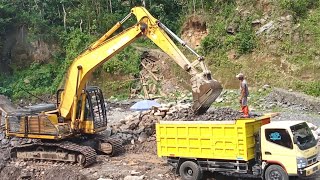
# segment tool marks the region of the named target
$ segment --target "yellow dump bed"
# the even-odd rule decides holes
[[[157,148],[159,158],[160,157],[170,157],[193,158],[217,159],[232,160],[242,160],[246,161],[254,158],[254,145],[255,147],[254,133],[258,132],[261,126],[270,122],[270,118],[268,115],[253,119],[249,118],[236,120],[237,121],[162,121],[156,124]]]

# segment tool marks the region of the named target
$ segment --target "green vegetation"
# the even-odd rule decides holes
[[[255,47],[257,42],[254,31],[251,24],[252,18],[246,18],[242,19],[235,14],[235,11],[236,5],[234,1],[226,1],[221,3],[221,8],[215,11],[211,12],[216,14],[210,18],[213,18],[208,21],[216,22],[210,26],[210,33],[202,42],[202,48],[205,54],[209,55],[217,52],[225,52],[231,49],[236,49],[239,55],[246,54],[252,52]],[[228,34],[226,29],[229,25],[235,31],[234,34]]]
[[[140,69],[139,70],[140,64],[140,54],[131,46],[129,46],[122,51],[113,58],[105,63],[103,66],[104,71],[111,74],[124,74],[136,76],[139,75]]]
[[[298,89],[300,89],[307,94],[315,96],[320,97],[320,81],[317,81],[307,82],[300,81],[296,83],[295,86]]]
[[[59,79],[55,78],[58,76],[58,71],[55,70],[56,63],[43,65],[33,63],[28,70],[22,71],[17,71],[15,76],[1,77],[1,86],[0,93],[10,96],[15,99],[20,97],[24,97],[29,96],[28,92],[35,94],[39,94],[48,93],[52,94],[56,91],[55,87],[60,83]]]
[[[252,16],[248,17],[243,17],[236,11],[237,5],[235,1],[218,1],[219,6],[216,6],[207,13],[211,16],[206,16],[208,22],[213,22],[208,24],[209,26],[209,35],[203,39],[201,46],[201,53],[205,55],[209,62],[208,63],[211,69],[214,74],[214,78],[227,82],[223,84],[229,88],[236,88],[233,81],[235,74],[239,73],[243,66],[228,57],[228,54],[234,52],[235,58],[249,54],[257,47],[258,41],[256,37],[255,32],[251,24],[253,18],[257,16],[256,14],[252,14]],[[227,29],[230,29],[230,33],[227,32]],[[249,4],[252,2],[246,2]]]
[[[7,32],[23,26],[28,28],[28,41],[32,42],[36,40],[40,40],[59,47],[53,54],[52,60],[49,62],[34,63],[29,61],[24,64],[25,68],[17,67],[14,62],[0,62],[9,64],[13,72],[10,76],[4,75],[0,75],[0,93],[16,99],[23,97],[29,97],[28,92],[36,95],[47,94],[52,94],[62,85],[62,81],[67,70],[73,60],[93,42],[130,12],[131,7],[141,5],[141,1],[135,0],[127,1],[79,0],[67,0],[57,1],[45,0],[41,1],[27,0],[18,0],[14,1],[4,0],[0,0],[0,49],[3,47]],[[138,74],[140,66],[139,59],[139,55],[132,47],[128,47],[110,61],[103,65],[95,74],[99,73],[102,70],[110,74],[120,74],[124,76],[134,76]],[[151,13],[175,32],[179,31],[180,25],[180,16],[182,9],[181,1],[175,0],[161,0],[156,2],[147,2],[148,8]],[[115,83],[111,86],[111,90],[130,89],[133,83]],[[150,41],[139,40],[137,45],[150,47]],[[135,18],[131,18],[124,26],[124,28],[131,26],[135,23]]]
[[[287,20],[287,22],[281,20],[281,24],[279,29],[274,29],[269,33],[264,33],[258,36],[254,33],[259,29],[253,26],[252,21],[257,19],[264,18],[266,13],[266,9],[255,1],[240,1],[236,6],[235,1],[219,1],[219,6],[212,9],[207,17],[207,22],[209,22],[209,35],[202,42],[202,53],[206,55],[206,59],[210,60],[209,64],[215,78],[223,82],[226,87],[236,88],[236,82],[233,76],[240,71],[245,73],[248,77],[250,83],[254,86],[261,86],[265,84],[298,90],[314,96],[319,96],[319,81],[320,75],[319,52],[318,48],[320,45],[320,15],[319,1],[307,0],[296,1],[284,0],[273,2],[267,6],[271,15],[263,25],[271,21],[275,21],[275,26],[279,27],[276,20],[285,17],[289,14],[293,15],[293,21]],[[226,33],[230,27],[232,33]]]
[[[317,6],[318,6],[319,2],[318,0],[300,0],[296,1],[288,0],[280,0],[279,2],[282,7],[283,8],[288,10],[292,12],[292,13],[295,17],[296,18],[303,18],[307,16],[309,10]]]
[[[235,43],[237,51],[240,55],[244,54],[251,53],[256,46],[257,41],[256,40],[255,34],[252,27],[250,21],[251,23],[252,19],[247,19],[243,24],[242,22],[239,31],[240,32],[236,34],[235,39]],[[230,42],[227,42],[231,44],[232,44],[232,40],[231,43]],[[230,38],[228,39],[230,40]]]
[[[320,36],[320,13],[319,0],[282,0],[270,2],[267,6],[254,0],[241,1],[229,0],[202,1],[180,0],[166,0],[152,1],[146,0],[146,7],[152,14],[176,33],[182,32],[182,24],[191,14],[200,16],[207,22],[208,34],[202,41],[199,53],[205,56],[214,77],[220,81],[228,88],[236,88],[237,83],[233,76],[240,71],[245,72],[252,86],[258,86],[266,84],[299,90],[311,95],[320,96],[319,88],[320,70],[319,56]],[[45,94],[52,94],[63,85],[62,81],[72,61],[92,43],[130,12],[131,7],[142,4],[140,0],[121,1],[85,0],[63,0],[59,1],[43,0],[0,0],[0,50],[4,48],[7,32],[24,27],[28,30],[28,39],[29,43],[41,40],[56,47],[52,53],[51,61],[39,62],[26,61],[24,67],[20,67],[13,62],[3,61],[0,53],[0,67],[5,63],[14,71],[11,75],[4,74],[0,75],[0,93],[16,99],[29,96],[28,92],[38,95]],[[138,46],[150,48],[156,47],[151,41],[144,38],[139,38],[134,45],[126,48],[97,70],[94,74],[96,78],[105,75],[124,78],[110,78],[106,80],[101,78],[99,83],[108,92],[115,91],[107,95],[116,95],[122,98],[128,96],[131,87],[135,85],[134,79],[138,76],[140,65],[140,55],[132,46]],[[263,25],[271,21],[278,23],[279,17],[285,17],[289,14],[293,15],[294,20],[285,25],[290,30],[274,29],[269,34],[265,33],[256,36],[256,31]],[[182,74],[180,67],[174,65],[173,72],[176,76],[187,81],[187,77]],[[265,18],[266,13],[270,15],[264,22],[257,26],[252,25],[253,20]],[[135,18],[131,18],[121,30],[136,23]]]
[[[320,12],[319,1],[308,0],[294,1],[285,0],[281,0],[280,3],[282,8],[293,15],[295,19],[296,24],[295,25],[296,29],[288,36],[284,37],[284,40],[279,51],[279,55],[285,57],[292,66],[296,66],[295,70],[290,74],[297,78],[287,85],[288,86],[293,89],[298,90],[310,95],[315,96],[320,96],[320,85],[319,81],[320,75],[319,52],[318,48],[320,45],[320,31],[319,27],[320,23]]]

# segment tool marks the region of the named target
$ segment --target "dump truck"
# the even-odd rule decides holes
[[[283,121],[271,122],[270,117],[266,115],[255,118],[243,118],[232,121],[161,121],[156,124],[157,153],[159,157],[166,157],[169,164],[175,167],[177,173],[185,180],[197,180],[201,178],[204,171],[217,172],[240,177],[253,178],[261,178],[267,180],[288,180],[290,176],[309,177],[316,176],[320,168],[320,162],[318,158],[319,152],[318,144],[306,122],[300,121]]]

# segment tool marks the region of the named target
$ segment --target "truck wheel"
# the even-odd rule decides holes
[[[199,166],[195,162],[191,161],[186,161],[182,163],[179,169],[179,171],[180,175],[183,180],[197,180],[201,179],[202,175],[202,172]]]
[[[265,174],[265,180],[289,180],[289,176],[288,175],[282,167],[278,165],[271,165],[266,169]]]

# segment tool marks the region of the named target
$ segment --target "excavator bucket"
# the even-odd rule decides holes
[[[211,75],[209,74],[208,76],[204,77],[201,75],[197,75],[192,78],[191,79],[192,86],[193,104],[192,108],[195,114],[204,114],[211,105],[218,97],[221,93],[223,89],[221,85],[217,80],[211,79]]]

